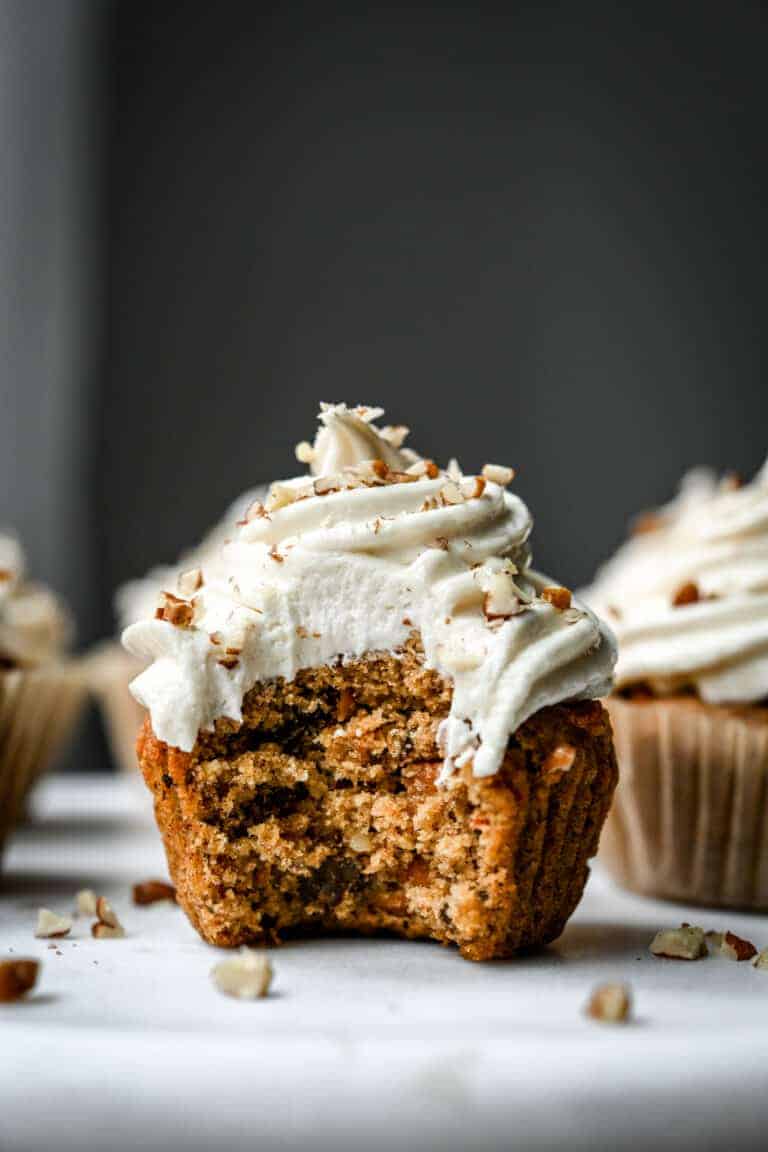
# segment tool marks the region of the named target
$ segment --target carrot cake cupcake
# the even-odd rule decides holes
[[[222,946],[271,942],[300,931],[381,931],[453,943],[471,960],[498,958],[557,938],[581,895],[617,777],[608,716],[597,699],[610,685],[615,652],[610,632],[569,594],[530,568],[531,519],[525,504],[507,489],[513,471],[488,464],[480,475],[462,475],[454,462],[447,471],[401,447],[407,429],[375,426],[381,410],[322,405],[318,439],[296,449],[313,474],[273,484],[266,502],[252,504],[209,575],[205,567],[186,572],[155,615],[126,629],[125,647],[148,666],[131,688],[149,714],[138,742],[139,761],[151,791],[179,901],[205,940]]]
[[[74,665],[65,659],[71,632],[69,617],[62,605],[49,589],[26,578],[23,552],[16,536],[0,533],[0,849],[17,820],[31,787],[66,741],[83,699],[84,688],[81,676]]]
[[[647,894],[706,903],[768,908],[768,465],[748,485],[700,469],[686,476],[676,501],[638,520],[635,533],[599,574],[587,598],[615,629],[619,646],[615,693],[608,702],[622,775],[601,847],[601,859],[623,884]]]

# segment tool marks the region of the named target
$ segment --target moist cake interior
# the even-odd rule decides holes
[[[148,719],[139,740],[140,763],[151,788],[179,901],[205,940],[220,946],[273,943],[298,932],[345,930],[368,933],[384,931],[456,944],[466,958],[480,961],[556,939],[580,898],[617,777],[608,716],[597,701],[560,704],[538,712],[512,735],[502,768],[496,776],[475,780],[468,765],[445,787],[436,783],[442,760],[437,740],[438,723],[449,714],[451,685],[424,665],[419,639],[414,633],[403,650],[301,671],[291,683],[276,680],[254,686],[244,699],[242,724],[219,719],[213,733],[201,733],[191,754],[157,741]]]

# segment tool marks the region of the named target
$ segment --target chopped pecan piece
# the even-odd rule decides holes
[[[629,987],[625,984],[609,983],[595,988],[586,1007],[586,1014],[590,1017],[605,1023],[624,1024],[629,1020],[631,1013],[631,996]]]
[[[722,939],[720,946],[720,954],[729,959],[734,961],[741,962],[751,959],[757,955],[758,951],[752,942],[742,938],[727,930]]]
[[[0,1002],[11,1002],[19,999],[28,993],[36,984],[40,966],[38,960],[20,958],[18,959],[7,959],[0,961]]]
[[[686,960],[697,960],[708,955],[704,933],[700,927],[683,924],[677,929],[662,930],[657,933],[650,946],[650,950],[653,955],[664,958]]]
[[[700,601],[700,593],[697,585],[694,581],[689,581],[680,586],[673,597],[673,607],[679,607],[689,605]]]
[[[570,590],[564,587],[556,586],[548,586],[543,589],[541,593],[541,599],[547,602],[557,609],[563,611],[570,608],[572,596]]]
[[[162,901],[176,902],[176,890],[170,883],[154,880],[148,880],[134,885],[132,891],[133,904],[143,906],[152,904]]]

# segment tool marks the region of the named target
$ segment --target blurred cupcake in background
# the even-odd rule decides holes
[[[49,589],[26,578],[23,550],[14,535],[0,531],[0,850],[23,809],[24,802],[33,784],[65,744],[84,698],[85,686],[81,671],[66,655],[72,632],[69,616],[61,603]]]
[[[717,905],[768,909],[768,463],[747,486],[731,474],[720,480],[710,471],[697,470],[686,476],[675,501],[637,519],[634,534],[600,572],[585,598],[613,627],[619,646],[615,691],[608,704],[614,729],[621,778],[601,843],[601,861],[627,887],[650,895]]]

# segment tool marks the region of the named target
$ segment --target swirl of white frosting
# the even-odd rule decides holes
[[[583,607],[562,611],[538,595],[547,582],[529,569],[530,514],[521,500],[496,483],[469,477],[456,481],[423,462],[414,466],[414,475],[382,475],[386,441],[366,420],[365,449],[379,465],[379,472],[342,465],[347,472],[331,480],[302,478],[273,487],[271,507],[255,509],[222,551],[216,572],[195,594],[193,625],[179,628],[163,618],[136,623],[123,634],[127,649],[153,663],[131,685],[135,697],[150,710],[154,733],[168,743],[190,751],[200,731],[222,716],[240,720],[243,697],[255,683],[279,676],[291,681],[299,670],[378,651],[398,651],[414,628],[420,634],[427,664],[452,681],[452,710],[441,728],[446,778],[454,768],[471,761],[476,777],[497,772],[511,733],[539,708],[568,699],[599,696],[609,689],[615,651],[610,633]],[[340,406],[333,415],[323,409],[324,428],[344,442],[324,441],[324,460],[349,460],[347,409]]]
[[[142,577],[128,581],[117,588],[114,598],[114,607],[121,631],[131,624],[154,614],[163,591],[175,589],[180,575],[186,570],[204,566],[209,574],[213,574],[223,545],[235,529],[235,525],[254,501],[263,499],[266,491],[264,487],[257,487],[242,494],[229,506],[224,514],[198,545],[184,552],[173,565],[160,565],[152,568]]]
[[[0,534],[0,664],[9,663],[14,666],[33,667],[52,662],[60,656],[71,634],[71,623],[62,605],[49,589],[26,579],[24,554],[18,541],[13,535]]]
[[[720,482],[712,472],[698,469],[684,478],[679,496],[651,518],[651,530],[636,533],[598,573],[593,587],[584,594],[593,608],[610,619],[620,647],[615,679],[619,687],[645,681],[661,693],[693,687],[705,701],[716,703],[750,703],[768,697],[768,464],[749,484],[739,488],[729,477]]]

